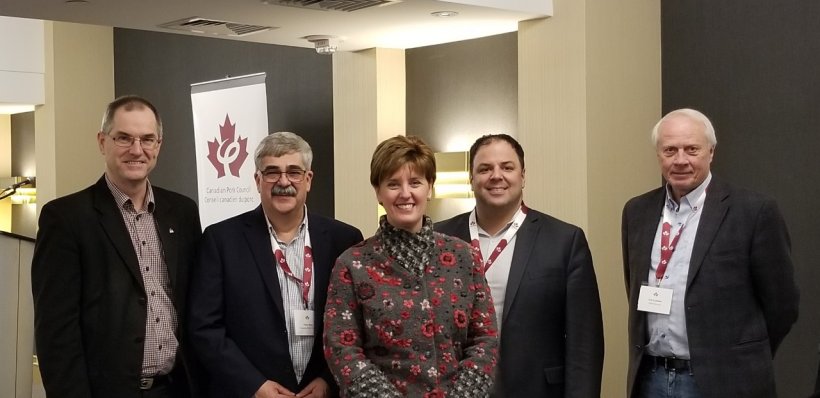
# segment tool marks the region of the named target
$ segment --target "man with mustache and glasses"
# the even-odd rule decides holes
[[[271,397],[290,396],[323,398],[337,396],[337,388],[324,359],[321,336],[329,276],[336,258],[349,247],[363,239],[360,230],[344,223],[308,212],[305,203],[312,181],[312,149],[302,138],[290,132],[276,132],[264,138],[255,151],[255,180],[262,204],[256,209],[210,226],[204,232],[200,250],[199,266],[191,280],[189,330],[194,350],[208,372],[207,388],[210,397]]]

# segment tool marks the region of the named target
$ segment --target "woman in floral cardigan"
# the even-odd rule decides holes
[[[374,236],[349,249],[339,257],[332,273],[325,313],[325,356],[344,397],[368,398],[417,397],[431,398],[448,397],[457,398],[488,397],[497,360],[497,330],[491,294],[469,244],[456,238],[433,232],[431,219],[424,215],[435,178],[435,160],[429,147],[416,137],[397,136],[380,143],[371,160],[371,183],[386,214],[380,218],[380,227]]]

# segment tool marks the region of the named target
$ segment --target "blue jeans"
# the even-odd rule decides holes
[[[691,369],[682,370],[666,369],[661,366],[657,366],[645,358],[644,359],[637,378],[637,398],[700,398],[701,396],[695,382],[695,377]]]

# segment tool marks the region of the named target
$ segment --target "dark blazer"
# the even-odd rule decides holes
[[[726,397],[769,398],[776,396],[772,359],[776,350],[798,317],[798,293],[793,276],[789,237],[785,223],[774,201],[752,192],[734,188],[714,176],[708,188],[690,260],[685,297],[687,332],[693,372],[701,395],[708,398]],[[637,312],[637,301],[641,285],[647,282],[652,248],[665,199],[666,191],[663,187],[632,199],[625,205],[622,223],[623,258],[626,287],[629,300],[629,354],[628,395],[632,396],[639,367],[648,339],[645,312]]]
[[[317,377],[322,377],[334,388],[335,384],[324,359],[322,344],[323,316],[330,274],[336,258],[349,247],[363,240],[358,229],[338,221],[308,212],[308,224],[314,260],[314,291],[316,331],[311,357],[301,383],[297,382],[290,356],[284,309],[268,229],[261,206],[253,210],[210,226],[204,231],[198,266],[191,282],[189,328],[192,345],[208,372],[210,384],[208,388],[212,397],[251,397],[266,380],[274,381],[294,392],[298,392]]]
[[[32,265],[32,285],[35,313],[35,331],[36,349],[44,385],[48,396],[85,398],[92,397],[142,397],[139,387],[146,324],[147,298],[132,241],[116,203],[103,177],[94,185],[81,191],[49,202],[42,209]],[[153,186],[155,205],[154,213],[173,292],[172,297],[181,324],[184,319],[189,269],[196,255],[196,247],[201,231],[196,204],[187,197]],[[179,379],[184,372],[181,359],[186,348],[183,334],[176,331],[180,344],[174,374]]]
[[[585,236],[581,229],[530,208],[517,235],[505,298],[500,340],[500,361],[494,396],[511,398],[522,397],[600,397],[604,349],[602,319],[599,295],[591,256]],[[469,242],[469,212],[435,224],[436,231],[458,237]]]

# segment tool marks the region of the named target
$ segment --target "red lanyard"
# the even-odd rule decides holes
[[[702,207],[705,200],[706,188],[703,192],[697,199],[691,213],[687,218],[670,242],[671,228],[671,223],[666,220],[672,217],[668,216],[669,209],[665,205],[663,213],[663,222],[661,236],[661,245],[660,260],[655,275],[658,288],[662,281],[672,256],[677,246],[681,235],[686,226]]]
[[[310,291],[313,263],[309,232],[305,231],[305,242],[304,251],[303,272],[302,279],[300,279],[293,274],[283,252],[274,236],[272,243],[277,264],[282,268],[285,275],[300,284],[302,289],[302,295],[306,308],[309,308]]]
[[[469,224],[471,240],[471,244],[477,251],[479,260],[483,265],[483,270],[486,273],[507,246],[509,242],[515,235],[525,219],[527,211],[527,207],[522,202],[522,205],[516,214],[511,225],[507,230],[501,240],[490,254],[489,259],[485,262],[481,253],[475,208],[470,214],[469,219]]]
[[[656,282],[659,287],[665,273],[669,262],[676,247],[682,232],[684,230],[685,224],[680,228],[670,244],[671,226],[670,222],[664,222],[662,228],[660,262],[656,270]]]

